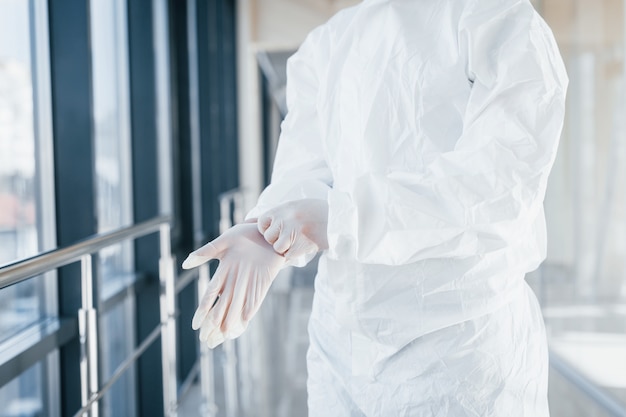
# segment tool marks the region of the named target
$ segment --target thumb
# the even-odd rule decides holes
[[[212,259],[216,259],[219,257],[220,253],[212,241],[195,251],[190,253],[183,263],[182,266],[183,269],[190,269],[198,266]]]
[[[258,231],[262,234],[264,234],[267,229],[271,226],[272,222],[272,216],[270,212],[268,212],[258,217],[257,221],[257,225]]]

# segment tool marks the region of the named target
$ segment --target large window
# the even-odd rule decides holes
[[[47,37],[47,14],[45,1],[1,0],[0,5],[0,265],[28,257],[54,245],[54,211],[52,177],[51,130],[49,64]],[[37,277],[0,291],[0,346],[7,351],[12,347],[18,334],[29,332],[32,325],[47,316],[56,315],[56,297],[54,281],[51,277]],[[0,388],[0,416],[21,416],[40,415],[43,409],[50,409],[49,415],[55,415],[45,401],[48,384],[44,383],[51,362],[45,358]]]
[[[234,20],[233,8],[204,2],[204,12],[196,16],[186,12],[189,3],[164,0],[0,0],[0,266],[60,247],[48,259],[66,256],[65,248],[97,233],[111,232],[164,213],[190,213],[192,196],[186,188],[174,201],[172,190],[188,183],[190,153],[188,145],[189,96],[199,92],[187,88],[188,60],[187,24],[198,19],[217,31],[222,14]],[[154,235],[99,251],[93,260],[95,316],[85,306],[89,304],[81,279],[91,275],[76,262],[0,290],[0,417],[55,417],[75,414],[90,395],[82,390],[94,382],[92,370],[96,369],[101,390],[114,374],[117,379],[98,402],[99,416],[163,415],[162,360],[155,329],[160,324],[159,237]],[[176,340],[182,353],[177,377],[164,381],[177,383],[191,372],[196,354],[197,336],[188,328],[196,298],[192,290],[179,297],[178,311],[186,320]],[[208,126],[234,125],[234,87],[222,86],[214,91],[211,108],[228,108],[228,124],[221,121],[222,113],[199,121],[198,131],[209,132]],[[173,248],[184,253],[192,247],[192,232],[201,228],[180,216],[187,223],[174,229]],[[153,342],[130,367],[120,368],[149,335]],[[233,129],[230,136],[214,134],[204,150],[223,140],[235,141]],[[215,52],[213,78],[219,85],[222,58]],[[209,51],[208,35],[199,33],[200,50]],[[9,273],[23,266],[2,268],[3,282],[12,282]],[[92,350],[94,316],[97,321],[97,351]],[[204,213],[206,224],[216,223],[212,213]],[[218,183],[219,178],[211,177],[207,184]],[[226,165],[237,171],[235,161]],[[208,25],[210,15],[217,24]]]
[[[132,224],[132,193],[129,97],[128,40],[127,6],[125,0],[90,0],[90,17],[94,131],[96,170],[96,210],[99,232],[107,232]],[[123,359],[130,355],[134,346],[134,302],[125,289],[134,282],[132,241],[106,248],[99,253],[99,299],[104,301],[120,293],[119,302],[106,312],[102,310],[99,322],[102,365],[102,382],[106,381]],[[131,368],[103,399],[103,415],[112,417],[120,415],[134,416],[134,373]]]
[[[132,201],[130,155],[130,126],[128,72],[128,53],[126,3],[124,0],[91,0],[90,5],[90,21],[91,35],[93,102],[95,139],[97,219],[99,233],[113,230],[132,224]],[[102,270],[103,283],[128,271],[132,264],[131,251],[128,247],[116,246],[100,254]]]
[[[626,113],[625,17],[623,0],[596,1],[580,0],[543,0],[535,3],[554,31],[567,67],[570,81],[566,122],[561,144],[548,189],[546,207],[549,236],[548,259],[540,270],[541,276],[535,288],[542,303],[553,355],[553,365],[564,364],[626,407],[626,125],[623,118]],[[551,378],[551,404],[554,416],[605,416],[606,412],[555,369]]]
[[[0,208],[0,264],[9,262],[35,254],[39,250],[37,238],[37,214],[35,137],[33,87],[33,75],[31,71],[31,40],[29,30],[30,24],[28,2],[16,0],[0,2]],[[32,280],[16,286],[0,293],[0,308],[3,319],[0,323],[0,335],[5,336],[25,325],[34,322],[39,316],[39,312],[36,283]]]

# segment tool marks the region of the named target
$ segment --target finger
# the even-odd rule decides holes
[[[283,255],[286,259],[290,259],[296,257],[306,254],[315,253],[319,251],[319,247],[310,241],[305,241],[304,243],[300,242],[296,247],[296,245],[292,245],[288,250],[283,253]]]
[[[268,243],[273,245],[276,242],[280,235],[281,229],[281,222],[279,221],[274,220],[271,224],[265,231],[263,234],[264,238]]]
[[[235,339],[242,335],[245,331],[248,325],[248,322],[243,320],[239,320],[234,326],[229,327],[229,330],[227,334],[225,334],[226,339]]]
[[[271,224],[272,222],[272,217],[268,215],[261,215],[257,220],[257,228],[262,235]]]
[[[217,330],[219,331],[219,327],[216,326],[212,323],[208,321],[205,321],[202,325],[200,329],[199,340],[202,342],[207,342],[211,336],[213,332]]]
[[[202,328],[200,334],[200,341],[206,343],[215,338],[218,332],[219,333],[220,332],[219,328],[215,327],[212,323],[205,323]]]
[[[217,259],[219,255],[219,252],[213,242],[209,242],[209,243],[195,251],[190,253],[183,263],[182,266],[183,269],[190,269],[198,266],[212,259]]]
[[[206,342],[208,347],[211,349],[214,349],[225,341],[225,338],[222,332],[217,329],[214,333],[213,332]]]
[[[204,320],[209,312],[214,306],[218,297],[223,290],[225,278],[228,272],[228,270],[220,266],[212,278],[207,288],[192,320],[192,328],[196,329],[200,328]]]
[[[251,290],[249,295],[246,300],[246,304],[244,307],[244,312],[242,316],[243,321],[249,322],[252,318],[258,311],[267,292],[269,286],[265,280],[260,277],[255,278],[256,284]]]
[[[219,302],[215,305],[207,315],[206,320],[216,327],[221,328],[223,322],[225,318],[225,315],[232,301],[235,286],[237,278],[237,272],[238,268],[236,267],[230,270],[224,284],[224,288],[220,296]]]
[[[216,302],[217,298],[223,290],[225,278],[228,272],[227,269],[220,266],[214,274],[196,311],[192,320],[192,327],[195,331],[200,328],[207,315]]]
[[[255,284],[250,278],[250,270],[247,268],[240,268],[238,272],[237,282],[235,286],[232,300],[227,309],[224,321],[222,323],[221,329],[227,339],[231,337],[230,333],[234,331],[236,326],[240,326],[242,319],[243,308],[245,301],[248,286]]]
[[[291,234],[284,233],[274,242],[273,247],[276,253],[281,254],[283,254],[289,250],[292,245],[293,241],[292,236],[289,235]]]

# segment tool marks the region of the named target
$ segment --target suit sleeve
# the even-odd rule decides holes
[[[394,173],[365,175],[357,180],[347,193],[332,189],[329,194],[329,257],[334,258],[353,257],[362,263],[402,265],[430,258],[462,258],[502,250],[522,239],[543,215],[543,202],[548,176],[554,161],[563,123],[567,77],[551,31],[526,0],[479,0],[470,5],[459,26],[459,47],[467,61],[466,74],[472,86],[463,121],[463,130],[452,150],[439,153],[430,161],[424,174]]]
[[[308,198],[326,199],[328,191],[332,185],[333,179],[324,154],[317,110],[318,88],[317,68],[319,59],[325,52],[325,44],[323,40],[323,26],[311,32],[300,48],[287,62],[287,86],[286,95],[288,112],[281,126],[281,131],[272,173],[271,182],[261,194],[255,207],[248,213],[247,218],[253,218],[280,204],[290,201]]]

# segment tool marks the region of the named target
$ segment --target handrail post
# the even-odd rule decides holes
[[[97,312],[94,306],[94,290],[92,258],[91,254],[81,256],[81,307],[78,312],[79,328],[80,352],[81,402],[82,406],[86,406],[91,397],[98,394],[98,345]],[[94,402],[88,414],[91,417],[98,417],[99,413],[98,402]]]
[[[242,190],[234,194],[233,200],[234,202],[233,215],[233,219],[235,223],[242,223],[245,217],[244,208],[244,194]]]
[[[224,376],[226,417],[238,417],[239,399],[237,373],[237,365],[236,340],[227,340],[222,344],[223,354],[223,362]],[[223,233],[233,225],[233,217],[231,213],[231,205],[235,200],[237,192],[231,193],[230,192],[220,197],[220,222],[219,220],[220,233]]]
[[[159,268],[160,290],[160,312],[162,331],[161,336],[164,415],[167,417],[177,417],[177,363],[176,340],[176,324],[175,320],[176,310],[175,265],[175,260],[171,253],[170,232],[170,224],[163,224],[160,228],[160,253]]]
[[[200,376],[202,403],[201,416],[214,417],[217,415],[218,409],[215,399],[214,359],[213,350],[208,348],[205,343],[200,343]],[[198,304],[200,303],[205,292],[209,284],[210,276],[209,264],[205,263],[199,267],[198,288]]]

